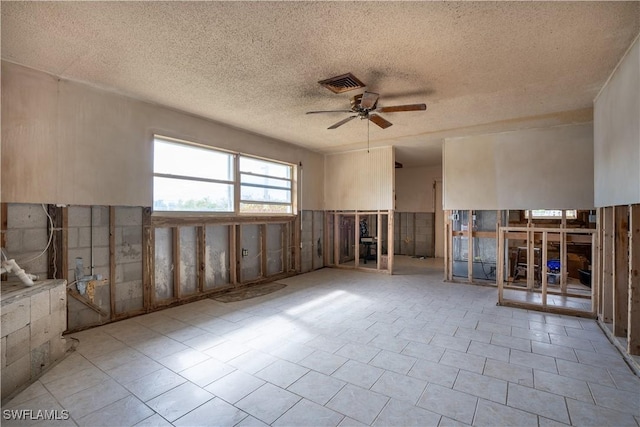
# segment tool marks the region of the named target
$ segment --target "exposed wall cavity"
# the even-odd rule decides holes
[[[196,293],[198,288],[197,263],[197,252],[196,227],[181,227],[179,232],[180,238],[180,263],[179,267],[180,271],[180,296],[186,296],[191,295]]]
[[[405,255],[423,257],[433,257],[435,254],[434,213],[396,212],[394,216],[394,253],[400,255]]]
[[[116,269],[115,309],[117,314],[139,310],[143,308],[142,258],[142,207],[115,207],[115,243]]]
[[[267,256],[266,264],[267,270],[265,275],[270,276],[284,272],[283,260],[285,236],[285,226],[282,224],[266,224],[266,251],[267,249],[266,258]]]
[[[207,226],[205,229],[205,245],[206,271],[205,290],[228,285],[230,281],[230,265],[229,242],[229,226],[223,225],[218,226]]]
[[[164,300],[173,297],[174,281],[173,266],[173,234],[171,228],[155,228],[155,266],[154,279],[155,297],[156,301]]]
[[[261,245],[262,239],[260,231],[260,226],[256,224],[243,224],[241,227],[241,239],[242,257],[241,278],[243,282],[253,281],[259,279],[261,276],[261,258],[262,254]]]
[[[324,211],[302,211],[301,214],[301,272],[308,272],[320,268],[324,266],[324,251],[326,250],[324,242]]]
[[[70,283],[78,278],[75,271],[78,259],[82,259],[84,276],[98,275],[105,280],[95,280],[94,285],[92,303],[99,308],[103,314],[99,313],[76,298],[68,298],[68,326],[70,330],[76,329],[90,325],[99,324],[109,320],[110,310],[109,268],[110,264],[109,251],[109,208],[102,206],[68,206],[68,258],[67,275]],[[76,291],[77,287],[72,285],[71,289]]]

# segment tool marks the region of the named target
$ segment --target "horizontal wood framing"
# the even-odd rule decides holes
[[[577,236],[581,236],[580,240],[590,241],[593,260],[595,256],[597,229],[589,229],[546,228],[506,227],[499,227],[498,256],[499,261],[497,278],[498,292],[498,301],[499,305],[521,306],[525,304],[527,308],[534,308],[542,311],[563,314],[588,313],[587,317],[596,317],[596,308],[591,302],[589,310],[581,310],[548,303],[548,295],[562,295],[563,297],[586,298],[594,300],[593,296],[596,290],[592,283],[591,292],[587,295],[567,289],[560,288],[560,292],[553,292],[548,289],[548,280],[549,274],[546,267],[548,259],[548,246],[551,241],[567,243]],[[508,256],[508,246],[506,242],[516,234],[520,240],[523,231],[527,231],[524,235],[526,240],[527,256],[526,270],[527,274],[527,288],[505,285],[505,261]],[[505,288],[511,291],[535,293],[541,293],[540,303],[524,302],[519,299],[510,299],[505,296]],[[534,252],[534,242],[540,242],[540,266],[535,265]],[[539,290],[535,289],[534,280],[539,282]],[[536,266],[540,274],[528,274],[536,271]],[[597,275],[592,266],[591,275]],[[565,265],[561,266],[562,272],[566,269]]]

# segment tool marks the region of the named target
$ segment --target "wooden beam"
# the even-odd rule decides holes
[[[288,273],[289,270],[287,266],[287,249],[288,245],[287,240],[288,232],[287,234],[288,228],[288,223],[281,224],[280,233],[280,246],[282,249],[280,259],[281,257],[281,263],[282,267],[281,274]]]
[[[532,290],[534,289],[535,281],[535,251],[534,232],[532,226],[527,233],[526,248],[527,246],[527,289]],[[531,211],[529,211],[529,218],[531,218]]]
[[[315,230],[315,213],[312,209],[311,212],[311,248],[311,269],[312,271],[316,269],[316,265],[317,263],[316,258],[317,248]]]
[[[110,302],[110,317],[113,321],[116,317],[116,295],[117,297],[116,287],[116,215],[114,206],[109,206],[109,280]]]
[[[610,324],[613,320],[613,297],[614,275],[614,267],[613,263],[615,230],[614,227],[614,207],[605,207],[603,215],[603,270],[602,293],[602,309],[601,313],[602,321]]]
[[[268,274],[267,271],[267,225],[263,223],[260,227],[260,235],[261,255],[260,259],[261,277],[266,278]]]
[[[382,214],[378,211],[377,218],[377,235],[376,252],[377,264],[376,269],[379,270],[381,269],[382,259],[382,251],[381,249],[383,244],[382,235]],[[388,237],[390,235],[387,233]]]
[[[598,285],[599,267],[598,262],[597,233],[592,234],[591,257],[592,261],[591,270],[591,311],[597,315],[598,299]]]
[[[94,311],[104,317],[109,317],[109,314],[105,312],[98,306],[87,299],[76,291],[75,291],[67,287],[67,293],[75,299]]]
[[[329,213],[327,212],[323,212],[323,239],[324,243],[323,248],[323,266],[327,266],[330,265],[329,258]]]
[[[567,277],[568,273],[567,254],[567,234],[563,232],[564,233],[560,233],[560,263],[561,267],[560,276],[560,288],[563,295],[567,293]],[[567,223],[566,210],[562,210],[561,229],[567,229]]]
[[[340,264],[340,227],[339,223],[341,219],[341,215],[337,212],[335,212],[334,215],[334,249],[333,247],[334,253],[334,265],[337,266]]]
[[[412,255],[414,256],[418,255],[416,252],[416,227],[417,229],[416,220],[416,212],[412,213],[413,228],[412,231],[412,241],[413,251]]]
[[[48,252],[48,271],[47,278],[60,279],[64,277],[64,273],[68,267],[63,261],[67,258],[62,256],[63,252],[63,220],[62,213],[63,209],[51,204],[47,206],[47,212],[51,217],[53,224],[53,230],[51,230],[51,224],[47,223],[48,232],[53,233],[51,246]],[[6,243],[2,246],[6,248]]]
[[[211,216],[193,215],[176,217],[176,216],[154,216],[152,218],[153,225],[157,227],[195,226],[206,225],[218,225],[241,224],[281,223],[289,221],[294,222],[298,216],[289,215],[269,216]]]
[[[591,279],[592,299],[592,307],[596,315],[599,311],[600,291],[601,259],[601,246],[600,226],[601,220],[600,207],[595,210],[596,214],[596,221],[595,232],[592,236],[593,241],[592,248],[592,275]]]
[[[302,222],[301,217],[301,211],[300,214],[296,216],[295,222],[294,239],[294,257],[296,266],[295,271],[299,273],[301,272],[301,226]]]
[[[591,312],[551,305],[544,307],[538,304],[516,301],[509,300],[505,300],[502,305],[509,307],[519,308],[523,309],[539,311],[557,314],[593,319],[595,317]]]
[[[285,256],[284,254],[286,265],[286,272],[294,271],[293,264],[292,251],[292,247],[291,243],[293,239],[292,228],[292,222],[286,223],[284,241],[284,247],[283,245]]]
[[[236,269],[237,269],[236,276],[237,284],[242,284],[244,279],[242,271],[243,258],[242,253],[242,225],[238,225],[234,227],[235,229],[235,239]]]
[[[238,270],[239,266],[237,244],[237,229],[241,225],[228,225],[228,238],[229,258],[230,280],[230,284],[234,286],[238,284]]]
[[[181,265],[180,242],[180,231],[179,227],[172,227],[172,251],[173,273],[173,299],[180,299],[181,293],[181,280],[180,269]]]
[[[60,208],[60,237],[61,241],[60,248],[60,254],[59,254],[61,266],[61,270],[60,274],[62,279],[69,282],[68,238],[68,207],[65,206]]]
[[[356,210],[355,215],[355,219],[354,234],[355,238],[354,263],[356,269],[360,266],[360,255],[359,257],[360,249],[360,215]],[[366,264],[366,257],[365,262]]]
[[[197,252],[196,256],[198,268],[197,269],[197,279],[198,289],[200,293],[205,292],[206,276],[206,266],[207,262],[206,257],[206,230],[205,226],[200,226],[196,228],[197,234]]]
[[[473,249],[473,210],[468,210],[467,234],[468,240],[468,259],[467,263],[468,273],[468,282],[471,283],[473,282],[473,256],[474,258]]]
[[[389,237],[387,247],[387,265],[389,274],[393,274],[394,268],[394,239]],[[387,223],[388,231],[387,235],[393,237],[394,233],[394,211],[389,209],[388,214],[388,225]]]
[[[628,285],[629,289],[628,296],[628,320],[627,343],[627,350],[630,355],[640,355],[640,204],[635,204],[630,206],[629,227],[630,231],[629,236],[629,262]]]
[[[542,245],[542,256],[539,269],[540,269],[541,278],[542,282],[541,284],[542,290],[542,306],[545,307],[547,306],[547,284],[548,280],[547,275],[547,267],[546,269],[548,252],[547,232],[543,232]]]
[[[498,244],[497,269],[496,280],[498,288],[498,304],[502,305],[504,301],[503,295],[504,283],[504,273],[505,269],[504,262],[506,257],[505,252],[505,236],[504,231],[498,228]]]
[[[450,256],[450,249],[452,237],[450,230],[450,219],[451,211],[447,210],[443,211],[444,219],[444,231],[443,235],[444,241],[444,280],[450,280],[449,260]]]
[[[629,205],[623,206],[616,206],[614,211],[615,219],[615,239],[613,256],[614,260],[613,269],[614,267],[613,326],[613,332],[615,336],[627,337],[628,310],[629,292],[629,219],[628,221]]]
[[[151,311],[155,303],[155,230],[151,222],[151,209],[146,207],[143,211],[143,243],[142,247],[143,259],[143,303],[145,311]]]
[[[0,205],[0,247],[4,249],[6,246],[6,234],[8,227],[8,204],[3,201]]]

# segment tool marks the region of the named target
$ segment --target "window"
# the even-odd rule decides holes
[[[264,213],[281,214],[293,214],[292,179],[293,167],[287,164],[261,159],[164,138],[156,137],[154,141],[153,211],[176,212]],[[240,200],[235,200],[237,185]]]
[[[561,219],[563,210],[548,210],[540,209],[538,210],[531,210],[532,215],[532,219]],[[577,219],[577,210],[566,210],[566,219]],[[525,218],[528,219],[529,217],[529,212],[527,209],[525,212]]]
[[[292,213],[292,166],[249,157],[240,156],[240,181],[241,185],[240,198],[240,212],[263,213]]]

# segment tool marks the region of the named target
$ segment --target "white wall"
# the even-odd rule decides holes
[[[393,209],[394,202],[395,158],[393,146],[373,149],[368,152],[366,150],[326,155],[325,160],[325,210],[388,210]]]
[[[396,211],[401,212],[434,212],[434,181],[438,180],[442,180],[442,167],[437,166],[435,167],[411,167],[395,169],[396,183]],[[443,203],[439,200],[438,203]]]
[[[594,170],[595,203],[597,207],[640,203],[640,37],[638,37],[609,79],[594,102]]]
[[[473,209],[484,210],[507,209],[590,209],[594,208],[593,197],[593,125],[584,124],[446,139],[443,147],[444,203],[445,209]]]
[[[240,130],[198,117],[78,83],[62,80],[50,75],[14,64],[2,62],[2,201],[22,203],[53,203],[95,205],[152,206],[152,140],[154,133],[296,164],[302,163],[306,178],[302,190],[302,205],[304,209],[322,209],[324,160],[322,155],[296,146]]]

